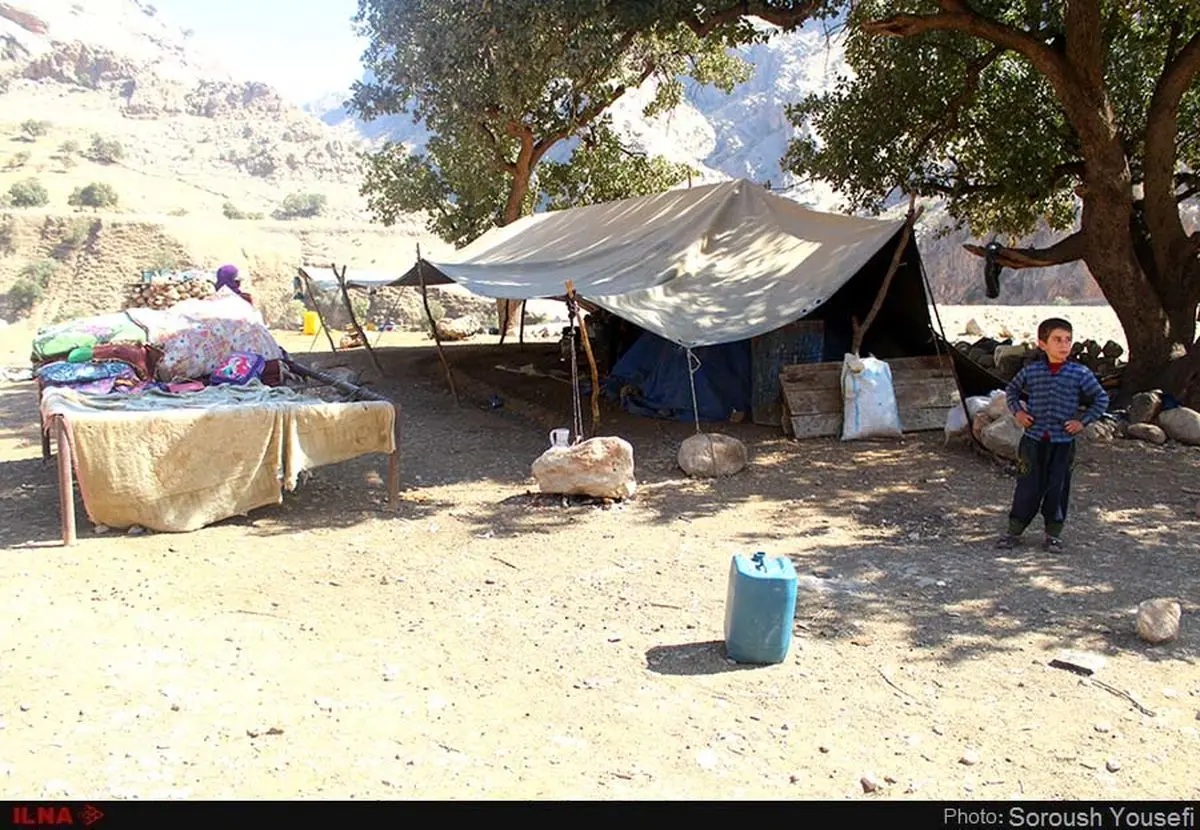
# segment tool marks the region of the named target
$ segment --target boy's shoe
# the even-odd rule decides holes
[[[1008,533],[999,538],[997,543],[997,547],[1004,550],[1008,550],[1016,548],[1020,541],[1020,537],[1017,535]]]
[[[1048,552],[1063,552],[1063,545],[1062,541],[1059,537],[1047,535],[1044,539],[1043,544],[1043,549]]]

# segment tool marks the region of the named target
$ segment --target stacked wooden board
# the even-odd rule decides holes
[[[842,362],[786,365],[779,374],[783,397],[782,425],[786,434],[801,438],[840,435],[844,408],[841,384]],[[903,432],[944,429],[948,411],[961,402],[950,356],[944,355],[890,359],[886,361],[890,368]]]

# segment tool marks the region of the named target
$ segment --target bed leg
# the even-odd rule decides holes
[[[394,426],[395,448],[389,457],[388,480],[388,505],[394,508],[398,505],[399,499],[400,471],[400,460],[402,436],[401,410],[397,405],[394,409]]]
[[[62,416],[54,416],[52,421],[57,447],[59,489],[63,545],[70,546],[76,543],[75,503],[74,498],[72,452],[65,425]]]

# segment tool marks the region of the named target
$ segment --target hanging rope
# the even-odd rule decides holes
[[[691,396],[693,407],[694,423],[697,434],[701,433],[696,390],[694,378],[695,374],[701,367],[701,361],[695,356],[690,347],[685,347],[688,365]]]
[[[581,398],[579,387],[577,351],[577,332],[576,321],[578,310],[578,304],[576,298],[572,295],[568,295],[566,301],[569,319],[570,353],[573,421],[573,437],[572,444],[577,443],[582,439],[583,429],[583,422]]]

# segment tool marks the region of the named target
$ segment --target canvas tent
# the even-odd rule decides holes
[[[894,250],[900,243],[904,219],[877,220],[812,211],[744,179],[595,205],[534,214],[488,232],[450,258],[421,259],[407,273],[389,282],[347,280],[352,285],[432,286],[455,283],[475,294],[498,299],[521,300],[561,297],[569,280],[580,298],[644,329],[648,340],[636,357],[615,366],[613,375],[640,375],[646,410],[675,410],[688,372],[687,351],[721,371],[697,380],[714,391],[710,415],[750,396],[778,393],[777,376],[782,363],[840,360],[852,341],[851,316],[863,319],[876,298]],[[863,344],[863,352],[885,358],[936,353],[917,245],[910,237],[883,306]]]

